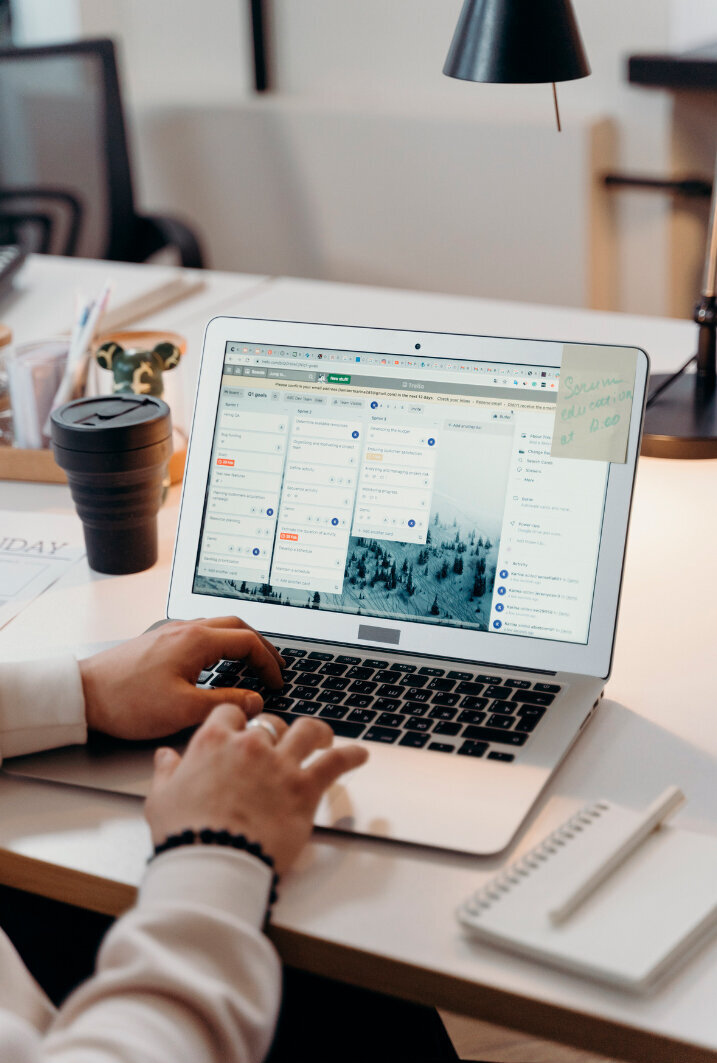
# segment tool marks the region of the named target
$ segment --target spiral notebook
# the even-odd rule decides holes
[[[717,838],[664,825],[655,831],[563,922],[555,926],[548,913],[591,869],[605,860],[621,837],[629,833],[640,820],[640,813],[601,800],[583,808],[537,846],[488,882],[462,904],[457,913],[459,921],[479,940],[635,992],[647,993],[676,965],[700,946],[717,925]]]

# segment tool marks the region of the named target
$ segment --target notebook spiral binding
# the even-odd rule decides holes
[[[471,917],[475,918],[501,900],[503,896],[527,879],[533,871],[538,870],[548,860],[559,853],[574,836],[590,826],[605,813],[609,811],[611,806],[606,802],[600,801],[591,805],[585,806],[566,821],[539,844],[490,881],[488,885],[480,888],[462,907]]]

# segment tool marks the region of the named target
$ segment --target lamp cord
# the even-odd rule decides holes
[[[646,403],[646,409],[649,409],[660,394],[676,380],[691,364],[697,360],[697,355],[693,354],[676,372],[671,375],[656,388],[649,396]]]

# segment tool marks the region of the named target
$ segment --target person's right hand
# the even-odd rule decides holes
[[[229,616],[185,622],[171,622],[112,648],[79,661],[88,728],[122,739],[147,739],[160,738],[204,721],[213,707],[224,702],[234,702],[250,717],[260,712],[264,701],[258,693],[240,688],[219,689],[199,688],[195,685],[202,669],[212,665],[221,658],[246,659],[261,677],[267,687],[281,688],[283,659],[270,642],[237,617]]]
[[[300,717],[289,729],[284,722],[270,715],[257,718],[269,720],[279,736],[277,743],[263,727],[246,729],[246,717],[236,705],[223,704],[215,708],[193,736],[183,757],[169,748],[159,748],[155,755],[155,776],[144,808],[155,846],[168,836],[189,828],[196,831],[206,828],[244,834],[249,841],[258,842],[273,860],[279,876],[287,870],[310,837],[316,808],[325,790],[344,773],[365,763],[369,752],[359,744],[330,749],[334,737],[329,725],[310,717]],[[313,753],[323,748],[324,752],[304,768],[302,763]]]

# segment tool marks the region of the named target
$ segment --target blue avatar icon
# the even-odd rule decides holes
[[[505,607],[504,603],[500,602],[495,604],[495,610],[500,612],[503,611]]]
[[[355,429],[352,433],[352,437],[353,439],[357,439],[359,436],[359,432],[356,430]]]
[[[500,595],[505,595],[506,591],[505,587],[502,586],[497,589],[497,593]]]
[[[427,442],[429,446],[434,446],[435,444],[435,440],[433,437],[429,437],[431,438],[428,438]]]
[[[258,556],[260,552],[259,548],[256,548],[256,547],[252,550],[252,554],[255,556]]]
[[[502,626],[502,622],[497,619],[493,621],[493,627],[496,629],[500,629]]]
[[[415,523],[416,523],[414,519],[409,519],[407,523],[408,523],[408,526],[412,528],[415,527]]]
[[[508,577],[508,571],[504,569],[502,570],[501,570],[499,574],[501,579],[507,579]]]
[[[274,512],[273,508],[268,508],[266,511],[267,515],[272,516]]]
[[[331,523],[333,526],[337,526],[339,522],[338,518],[334,517],[333,519],[332,517]]]
[[[375,409],[374,410],[378,407],[378,403],[376,401],[372,401],[370,404],[371,409]]]

